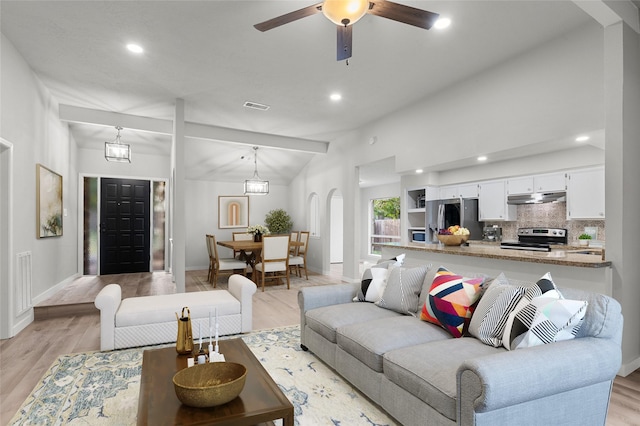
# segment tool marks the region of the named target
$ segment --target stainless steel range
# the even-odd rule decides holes
[[[558,228],[519,228],[517,232],[518,240],[517,242],[511,242],[505,241],[501,243],[501,248],[506,249],[531,250],[551,252],[551,245],[566,245],[568,241],[567,230]]]

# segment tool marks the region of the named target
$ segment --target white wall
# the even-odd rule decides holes
[[[185,202],[187,206],[186,213],[186,270],[207,269],[209,262],[205,240],[205,234],[214,234],[217,240],[232,240],[232,232],[241,232],[247,228],[218,229],[218,196],[243,195],[243,182],[236,183],[192,180],[186,180],[185,185]],[[249,196],[249,225],[264,224],[265,215],[271,210],[279,208],[285,209],[290,215],[288,186],[270,184],[270,193],[265,196]],[[232,257],[232,251],[218,246],[219,257]]]
[[[341,195],[334,195],[331,197],[330,214],[330,263],[342,263],[343,259],[343,231],[344,201]]]
[[[170,157],[168,156],[136,153],[136,146],[132,145],[132,163],[109,162],[104,159],[104,150],[86,149],[78,149],[78,172],[82,174],[89,175],[107,177],[151,179],[158,180],[163,179],[169,181],[170,177]]]
[[[57,103],[31,70],[12,44],[2,35],[1,42],[2,60],[0,65],[2,114],[0,120],[0,136],[13,145],[13,161],[14,204],[10,207],[13,218],[13,244],[8,255],[12,257],[8,261],[13,262],[16,254],[28,251],[32,252],[33,259],[32,278],[33,283],[32,294],[35,304],[57,286],[75,276],[77,269],[77,191],[76,146],[69,133],[67,125],[59,122]],[[40,163],[63,176],[63,207],[67,213],[63,218],[63,236],[43,239],[36,239],[35,177],[36,163]],[[1,316],[10,323],[10,335],[14,334],[29,323],[33,315],[32,311],[20,317],[9,317],[9,311],[3,304]],[[16,274],[9,281],[0,283],[4,287],[12,286]],[[0,202],[7,203],[4,197]]]

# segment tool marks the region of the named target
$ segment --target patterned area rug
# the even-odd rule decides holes
[[[65,355],[58,358],[26,400],[11,421],[9,425],[136,425],[139,388],[143,348],[136,348],[109,352],[93,352]],[[376,406],[313,355],[300,349],[299,326],[295,326],[256,332],[241,336],[295,407],[295,425],[393,425],[397,424]]]

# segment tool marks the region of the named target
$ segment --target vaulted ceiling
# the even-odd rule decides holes
[[[452,19],[452,25],[445,30],[424,30],[367,14],[353,27],[353,55],[348,64],[336,61],[335,26],[320,13],[263,33],[256,30],[252,25],[314,3],[307,1],[5,1],[0,3],[2,33],[9,39],[60,104],[160,119],[172,120],[176,98],[184,99],[186,121],[259,133],[331,142],[339,134],[355,129],[564,34],[593,20],[571,1],[397,1],[401,3],[432,11]],[[186,178],[237,182],[253,174],[252,144],[190,138],[186,142]],[[276,183],[288,183],[316,153],[263,146],[259,151],[259,175]],[[115,139],[115,128],[103,125],[70,123],[70,129],[79,147],[101,151],[106,141]],[[132,145],[135,163],[136,153],[169,153],[171,136],[123,129],[122,140]],[[125,49],[126,43],[140,43],[145,53],[136,56]],[[271,106],[267,111],[244,108],[246,100]],[[330,93],[341,92],[341,102],[330,101]]]

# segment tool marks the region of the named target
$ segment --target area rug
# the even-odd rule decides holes
[[[23,404],[9,424],[15,425],[132,425],[136,422],[143,347],[109,352],[89,352],[59,356]],[[300,334],[298,326],[294,326],[256,332],[241,336],[294,406],[295,425],[393,425],[397,424],[375,405],[312,354],[301,350],[299,346]]]

